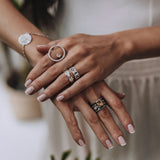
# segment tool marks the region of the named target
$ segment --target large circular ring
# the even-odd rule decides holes
[[[64,59],[66,54],[66,52],[64,48],[62,46],[58,45],[55,45],[51,47],[48,52],[48,56],[50,59],[51,60],[54,62],[58,62]],[[62,49],[63,53],[63,55],[59,55],[61,54],[57,53],[56,56],[58,59],[54,59],[51,55],[52,48],[53,50],[55,48],[58,47]]]
[[[80,74],[78,72],[75,67],[71,67],[69,70],[71,71],[74,76],[75,80],[78,80],[80,78]]]
[[[74,78],[73,78],[68,70],[67,69],[64,73],[68,78],[69,82],[72,83],[74,82]]]
[[[104,98],[103,97],[99,99],[92,104],[91,103],[91,108],[97,113],[102,109],[108,105]]]

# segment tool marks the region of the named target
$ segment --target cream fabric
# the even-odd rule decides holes
[[[159,120],[160,106],[160,58],[152,58],[152,59],[133,61],[123,65],[110,76],[106,80],[111,87],[117,91],[121,91],[127,94],[124,102],[128,111],[134,120],[136,127],[136,133],[133,135],[129,135],[124,131],[128,143],[126,147],[118,147],[115,143],[115,148],[111,151],[106,150],[98,141],[96,137],[83,119],[80,113],[76,113],[79,120],[79,124],[85,136],[87,143],[86,147],[82,148],[76,145],[72,139],[64,121],[61,115],[50,101],[44,103],[43,110],[49,126],[48,155],[53,153],[58,160],[59,160],[63,151],[68,150],[72,150],[72,154],[68,160],[72,160],[77,156],[80,160],[84,160],[87,153],[91,151],[93,160],[98,157],[101,157],[101,160],[143,160],[141,159],[150,160],[159,160],[160,156],[159,150],[160,146],[159,142],[160,128]],[[65,0],[60,4],[60,8],[56,20],[56,32],[60,38],[66,37],[76,33],[101,34],[107,34],[123,30],[150,26],[159,22],[160,18],[160,1],[158,0],[107,0]]]

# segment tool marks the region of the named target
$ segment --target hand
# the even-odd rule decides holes
[[[48,45],[40,46],[37,48],[39,52],[47,53],[50,47],[54,45],[59,44],[64,47],[67,53],[66,57],[60,62],[54,63],[50,60],[47,54],[41,59],[33,69],[28,76],[26,80],[28,88],[26,92],[28,94],[33,94],[39,90],[43,87],[49,85],[41,94],[39,100],[43,101],[57,94],[65,88],[67,88],[57,96],[57,100],[67,100],[75,95],[76,95],[94,83],[102,80],[124,62],[122,59],[122,51],[123,45],[118,45],[118,38],[117,34],[115,34],[104,36],[93,36],[81,34],[78,34],[61,40],[50,42]],[[73,66],[77,69],[81,77],[73,84],[74,85],[69,86],[70,82],[69,82],[63,71]]]
[[[107,107],[105,107],[96,114],[96,112],[92,110],[89,104],[93,103],[97,100],[102,97],[107,101],[110,107],[115,113],[126,130],[130,133],[134,133],[134,126],[132,121],[123,104],[120,99],[120,98],[124,98],[124,94],[119,94],[115,92],[108,87],[105,82],[100,82],[90,87],[82,93],[80,95],[76,96],[68,101],[62,102],[56,101],[56,99],[53,100],[55,104],[62,114],[70,131],[73,138],[76,142],[77,144],[81,145],[81,146],[85,144],[85,136],[83,139],[83,136],[78,126],[78,124],[75,116],[74,113],[75,110],[79,110],[82,114],[85,119],[96,135],[99,140],[104,146],[105,147],[109,149],[113,148],[113,144],[108,135],[104,129],[104,127],[106,128],[109,133],[116,142],[118,144],[123,147],[126,143],[122,132],[114,120],[112,116],[112,115]],[[102,124],[103,122],[104,126],[103,128]]]

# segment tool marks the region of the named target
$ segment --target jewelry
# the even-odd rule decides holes
[[[43,34],[37,33],[30,33],[26,32],[28,33],[23,34],[18,37],[18,41],[20,45],[21,44],[23,48],[22,51],[23,56],[25,57],[28,62],[29,63],[30,63],[28,58],[25,53],[25,46],[29,45],[32,41],[33,37],[32,39],[32,35],[39,36],[47,38],[49,37]]]
[[[78,72],[75,67],[71,67],[69,70],[73,73],[75,80],[77,80],[81,77],[80,76]]]
[[[51,61],[52,60],[54,62],[58,62],[64,59],[65,55],[66,55],[66,51],[65,50],[62,46],[58,45],[55,45],[51,47],[48,52],[48,55]],[[57,52],[56,56],[58,58],[60,59],[57,59],[52,58],[51,53],[52,49],[56,48],[57,47],[58,47],[62,49],[63,53],[63,55],[62,55],[58,53]]]
[[[104,98],[101,98],[99,99],[91,105],[91,108],[97,113],[103,108],[108,105]]]
[[[68,70],[66,71],[65,72],[66,77],[67,76],[70,83],[73,83],[74,82],[74,78],[73,78]]]

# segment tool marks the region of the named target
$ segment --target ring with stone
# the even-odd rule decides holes
[[[102,109],[108,105],[104,98],[103,97],[99,99],[92,104],[91,103],[91,108],[97,113]]]
[[[50,59],[51,60],[54,62],[58,62],[64,59],[66,55],[66,52],[64,48],[60,45],[55,45],[51,47],[50,48],[48,52],[48,56]],[[51,51],[55,48],[60,48],[62,50],[63,54],[57,53],[56,54],[56,58],[58,59],[54,59],[51,54]]]

